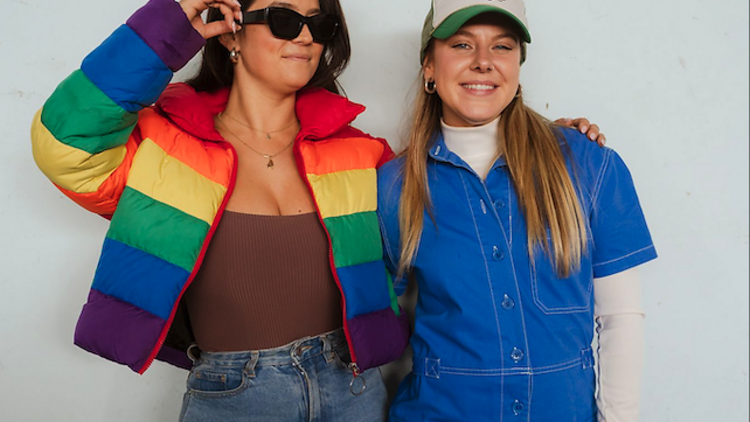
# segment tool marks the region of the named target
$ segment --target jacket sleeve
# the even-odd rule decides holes
[[[205,41],[193,28],[179,5],[172,0],[151,0],[83,60],[82,66],[61,83],[34,117],[31,134],[33,156],[40,169],[63,193],[88,210],[106,216],[113,214],[125,185],[131,163],[140,142],[140,135],[137,125],[139,112],[154,103],[172,78],[173,73],[185,65],[202,47]]]

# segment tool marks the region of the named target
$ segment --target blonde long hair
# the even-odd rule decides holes
[[[533,262],[536,247],[540,247],[552,261],[559,277],[566,278],[579,269],[581,257],[587,250],[587,224],[574,187],[574,183],[567,169],[564,155],[556,135],[556,127],[549,121],[524,104],[521,90],[504,110],[498,128],[498,155],[504,154],[510,174],[518,195],[520,206],[527,224],[528,252]],[[409,272],[417,253],[423,231],[425,210],[432,217],[432,208],[427,177],[427,162],[430,150],[440,130],[440,120],[442,112],[442,102],[437,94],[430,95],[420,89],[417,95],[407,147],[401,154],[404,158],[403,183],[399,211],[401,253],[398,271],[401,276]],[[420,71],[420,82],[424,77]]]

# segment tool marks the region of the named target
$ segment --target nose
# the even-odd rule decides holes
[[[304,45],[308,45],[312,43],[313,41],[313,37],[310,30],[308,25],[304,23],[301,31],[297,38],[295,38],[294,42],[299,43]]]
[[[482,73],[486,73],[490,72],[494,70],[494,66],[490,57],[489,53],[481,49],[477,49],[475,54],[474,61],[472,65],[472,70],[478,71]]]

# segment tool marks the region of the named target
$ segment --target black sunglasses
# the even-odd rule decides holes
[[[321,43],[331,41],[334,37],[340,24],[336,17],[322,13],[313,16],[307,17],[287,8],[275,7],[269,7],[267,8],[243,13],[243,24],[267,23],[272,33],[275,37],[287,40],[292,40],[297,38],[306,24],[312,35],[315,42]]]

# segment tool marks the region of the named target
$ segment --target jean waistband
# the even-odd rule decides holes
[[[196,359],[195,352],[197,345],[190,346],[188,354],[194,364],[206,364],[225,367],[244,367],[251,361],[253,367],[260,366],[271,366],[294,365],[313,357],[323,354],[346,351],[347,345],[343,329],[338,329],[330,332],[315,336],[301,338],[282,346],[269,349],[250,351],[226,352],[212,352],[200,351],[200,355]]]

